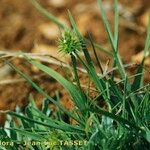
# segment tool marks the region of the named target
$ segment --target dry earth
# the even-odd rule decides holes
[[[0,0],[0,50],[13,53],[20,50],[26,52],[43,54],[44,53],[51,55],[60,60],[64,61],[68,64],[70,64],[70,60],[68,57],[64,58],[57,50],[57,42],[60,31],[58,27],[39,13],[34,7],[29,0],[24,1],[16,0]],[[139,63],[142,57],[142,52],[144,45],[146,34],[146,29],[148,22],[147,18],[150,4],[150,0],[120,0],[120,25],[119,34],[120,38],[119,43],[119,50],[124,63],[128,64],[131,63]],[[63,22],[69,25],[67,13],[67,9],[71,10],[72,13],[75,18],[80,31],[84,36],[88,37],[88,33],[92,34],[94,40],[106,47],[110,50],[110,46],[107,39],[99,13],[98,7],[96,1],[90,0],[81,0],[83,1],[75,0],[71,1],[67,0],[40,0],[39,2],[49,11],[59,18]],[[24,81],[12,70],[8,66],[4,64],[5,59],[0,58],[0,110],[4,110],[9,109],[14,110],[17,104],[18,105],[23,108],[27,105],[29,93],[32,93],[39,107],[44,97],[37,92],[28,84]],[[55,92],[60,91],[63,105],[70,109],[73,104],[69,100],[68,95],[62,87],[52,79],[48,77],[35,68],[26,63],[24,59],[15,58],[11,61],[25,73],[30,76],[39,84],[53,97],[55,97]],[[110,22],[113,23],[112,5],[109,0],[105,0],[104,4],[108,14]],[[67,77],[72,75],[65,72],[64,68],[57,65],[51,64],[50,66]],[[97,52],[104,66],[109,58],[109,57],[101,52]],[[85,75],[81,74],[80,77],[85,90],[87,85],[88,79]],[[149,72],[148,68],[150,64],[150,57],[146,62],[146,81],[149,81]],[[136,70],[136,64],[129,69],[129,74]],[[91,89],[91,95],[96,96],[95,92]],[[0,117],[0,122],[3,123],[3,116]],[[94,66],[97,66],[96,62]]]

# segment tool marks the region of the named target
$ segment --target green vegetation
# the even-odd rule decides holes
[[[149,55],[150,41],[150,20],[148,26],[146,44],[145,42],[144,57],[142,63],[137,69],[137,73],[131,77],[128,77],[118,51],[118,25],[119,21],[118,2],[115,0],[114,10],[115,14],[114,25],[114,33],[112,32],[103,7],[101,0],[98,0],[98,3],[102,17],[103,22],[107,32],[110,43],[112,47],[112,52],[114,64],[113,67],[117,67],[117,71],[120,76],[121,80],[120,82],[116,82],[114,78],[114,74],[106,75],[103,77],[98,75],[94,66],[94,64],[86,46],[87,40],[82,37],[70,12],[69,13],[69,18],[73,28],[68,31],[68,27],[66,27],[62,24],[53,16],[45,10],[34,0],[32,0],[40,10],[44,14],[62,28],[62,34],[59,41],[60,50],[71,57],[74,77],[76,84],[74,84],[52,69],[36,61],[25,55],[24,56],[29,63],[56,80],[68,91],[70,98],[76,106],[70,111],[63,107],[60,103],[61,99],[59,98],[59,94],[56,94],[56,100],[51,97],[38,85],[29,77],[23,73],[9,62],[8,63],[13,69],[25,79],[40,93],[44,95],[45,100],[43,100],[42,109],[37,108],[32,96],[29,97],[29,103],[24,112],[23,112],[17,107],[15,112],[7,111],[7,119],[4,128],[0,128],[0,141],[13,141],[14,145],[9,144],[8,146],[4,146],[0,145],[0,149],[11,150],[19,149],[25,150],[24,141],[34,142],[26,147],[32,150],[36,149],[41,150],[78,150],[82,149],[93,150],[126,150],[131,149],[144,150],[148,150],[150,146],[150,84],[143,84],[144,74],[144,64],[145,58]],[[83,90],[78,76],[77,61],[79,61],[87,71],[89,78],[94,84],[98,94],[97,98],[93,99],[88,92]],[[48,105],[51,101],[54,104],[58,110],[57,112],[52,112]],[[79,55],[80,51],[84,52],[85,62]],[[98,104],[101,102],[105,103],[105,110]],[[95,44],[90,40],[91,44],[95,50]],[[72,125],[71,119],[73,119],[76,123]],[[70,143],[63,143],[61,141],[70,141]],[[98,58],[95,52],[96,57],[96,60],[100,63]],[[128,80],[133,77],[133,81]],[[78,142],[82,140],[82,144]],[[66,117],[70,119],[65,120]],[[99,68],[103,71],[101,67]],[[50,144],[54,142],[55,144]]]

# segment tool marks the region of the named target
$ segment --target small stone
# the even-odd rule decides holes
[[[51,23],[44,23],[39,26],[39,33],[43,36],[48,40],[55,41],[60,35],[60,31],[59,27],[55,24],[50,22]],[[61,23],[67,27],[68,25],[69,27],[69,24],[65,17],[60,15],[58,18],[58,19]]]
[[[58,27],[54,24],[48,23],[46,23],[39,26],[39,31],[46,39],[51,40],[56,40],[58,38],[59,34],[59,32],[60,32]]]
[[[76,21],[78,27],[80,32],[83,36],[88,36],[88,33],[91,33],[93,35],[93,39],[99,39],[99,37],[101,37],[101,41],[99,42],[104,43],[107,39],[106,34],[105,34],[102,22],[100,20],[99,15],[98,15],[94,13],[81,13],[83,14],[79,15]]]
[[[65,7],[65,6],[67,2],[66,0],[49,0],[48,3],[52,6],[58,8]]]
[[[4,65],[4,66],[0,68],[0,80],[4,80],[3,79],[7,77],[5,76],[9,76],[12,70],[12,68],[8,65]]]
[[[141,51],[141,52],[131,57],[133,58],[131,60],[136,63],[141,63],[144,56],[144,51]],[[145,61],[144,64],[148,66],[150,66],[150,57],[148,56]]]

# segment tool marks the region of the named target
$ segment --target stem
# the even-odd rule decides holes
[[[84,101],[85,99],[86,101],[86,97],[81,87],[81,86],[78,74],[77,69],[77,62],[75,57],[71,52],[70,56],[71,55],[72,64],[73,66],[74,76],[77,83],[77,85],[79,89],[81,95]]]
[[[77,70],[77,65],[75,64],[77,64],[75,56],[71,53],[70,55],[71,55],[72,64],[73,66],[74,76],[78,86],[81,91],[81,87],[78,75]]]
[[[91,35],[89,33],[89,38],[93,49],[96,60],[99,68],[102,74],[104,73],[101,63],[99,60],[98,56],[97,55],[95,47],[93,42],[92,39]]]

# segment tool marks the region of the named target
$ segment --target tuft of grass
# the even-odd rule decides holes
[[[70,21],[73,27],[68,31],[62,31],[63,35],[60,38],[59,45],[62,51],[64,51],[66,55],[71,55],[73,73],[76,84],[74,84],[69,80],[66,79],[56,71],[32,59],[23,53],[25,59],[31,64],[53,78],[65,88],[69,95],[75,106],[69,111],[60,104],[61,99],[58,93],[56,95],[56,99],[51,97],[36,83],[29,77],[23,73],[15,66],[8,62],[9,65],[21,76],[25,79],[40,93],[46,98],[43,101],[42,108],[38,109],[34,101],[35,101],[31,95],[29,97],[29,103],[24,112],[21,111],[19,107],[16,108],[16,112],[6,111],[7,119],[4,127],[1,127],[0,132],[0,141],[13,141],[13,145],[4,146],[0,145],[0,148],[6,150],[17,149],[24,150],[25,148],[24,141],[35,142],[40,142],[40,144],[34,145],[31,144],[27,145],[28,149],[49,150],[55,149],[56,150],[78,150],[82,149],[95,150],[109,150],[120,149],[124,150],[129,149],[144,150],[148,150],[150,146],[150,83],[144,85],[143,81],[144,75],[144,63],[145,59],[148,55],[150,46],[150,22],[147,31],[147,38],[144,51],[144,57],[140,66],[137,70],[137,74],[128,77],[118,52],[118,26],[119,22],[118,1],[115,0],[114,5],[115,18],[114,21],[114,33],[110,30],[110,26],[101,0],[98,0],[103,22],[113,51],[114,67],[116,66],[120,75],[121,81],[117,83],[114,79],[113,74],[108,75],[103,78],[98,75],[94,66],[94,63],[88,51],[87,43],[84,37],[82,37],[70,12],[68,12]],[[77,68],[77,61],[79,61],[87,71],[90,81],[94,83],[98,95],[94,100],[81,86]],[[86,142],[80,146],[71,142],[70,145],[60,143],[64,141],[77,141],[81,140]],[[56,107],[58,111],[54,112],[48,107],[49,103],[53,103]],[[96,52],[94,43],[90,40],[92,46],[94,50],[97,61],[99,61]],[[85,60],[82,59],[79,54],[78,54],[81,50],[84,54]],[[61,26],[61,22],[57,22],[55,17],[54,22]],[[105,103],[105,108],[100,105],[100,103]],[[134,78],[133,83],[128,79]],[[48,144],[51,142],[55,142],[55,144]],[[42,9],[45,13],[45,15],[50,16]],[[71,120],[75,121],[74,125]],[[53,16],[49,19],[53,20]],[[35,2],[37,1],[33,0],[31,1]],[[38,4],[37,6],[41,8]]]

